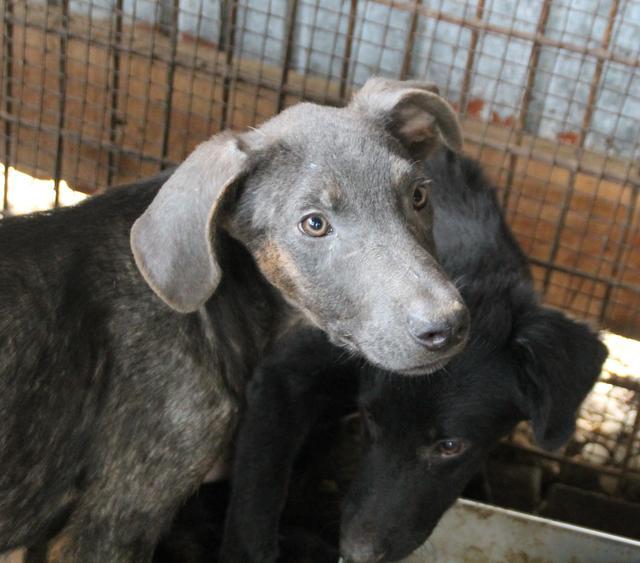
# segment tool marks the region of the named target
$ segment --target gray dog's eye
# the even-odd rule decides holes
[[[428,190],[425,184],[422,183],[415,186],[412,196],[414,209],[419,210],[425,207],[428,200]]]
[[[302,219],[302,220],[299,224],[301,230],[307,235],[313,237],[322,237],[330,233],[332,229],[330,224],[322,214],[311,214]]]

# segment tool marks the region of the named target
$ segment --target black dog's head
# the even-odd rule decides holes
[[[426,540],[443,514],[452,504],[481,465],[490,448],[522,419],[531,419],[536,441],[545,448],[556,448],[569,438],[573,431],[576,411],[598,376],[607,352],[605,347],[588,327],[569,319],[559,312],[533,304],[526,307],[513,318],[510,334],[502,343],[477,332],[464,352],[448,366],[446,375],[436,374],[411,381],[398,382],[379,372],[364,376],[360,402],[369,444],[343,508],[341,538],[341,549],[344,557],[353,562],[394,561],[406,556]],[[504,327],[486,327],[487,333],[503,333]]]
[[[531,419],[536,441],[545,448],[556,448],[569,438],[574,429],[576,411],[597,378],[608,351],[590,328],[538,303],[523,254],[506,225],[493,190],[475,162],[442,152],[427,162],[427,171],[433,180],[431,193],[434,206],[434,232],[436,245],[446,272],[458,282],[471,315],[471,338],[465,350],[442,371],[414,380],[394,379],[376,369],[363,376],[360,403],[369,443],[342,510],[341,550],[345,557],[354,562],[391,561],[404,557],[426,540],[439,520],[480,467],[489,449],[521,420]]]

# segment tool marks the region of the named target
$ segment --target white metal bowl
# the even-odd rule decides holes
[[[625,538],[568,524],[466,500],[459,500],[444,516],[428,541],[403,563],[584,563],[640,563],[640,542]]]

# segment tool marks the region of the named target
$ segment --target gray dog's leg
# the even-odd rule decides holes
[[[153,418],[134,412],[128,425],[121,419],[122,425],[107,424],[99,430],[104,439],[101,450],[96,451],[86,477],[86,484],[69,518],[60,532],[48,544],[46,563],[143,563],[151,561],[154,549],[162,532],[167,528],[180,505],[200,484],[228,444],[235,407],[231,400],[222,396],[215,397],[205,393],[198,399],[180,395],[178,389],[173,389],[172,398],[181,400],[170,408],[166,404]]]
[[[168,526],[179,504],[173,497],[170,502],[159,502],[152,508],[152,499],[164,496],[159,490],[147,489],[149,501],[146,505],[134,497],[128,498],[127,485],[122,490],[122,494],[115,497],[103,496],[97,503],[79,507],[63,530],[44,547],[40,546],[29,550],[27,563],[129,563],[143,563],[151,561],[154,548],[162,531]],[[198,484],[192,480],[189,488],[193,488]],[[169,490],[176,488],[168,484]]]

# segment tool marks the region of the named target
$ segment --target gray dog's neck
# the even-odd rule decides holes
[[[224,274],[219,288],[198,312],[204,333],[224,367],[223,374],[226,384],[240,397],[244,391],[244,387],[254,368],[279,332],[278,327],[286,327],[299,319],[300,315],[285,301],[277,290],[264,278],[250,254],[243,245],[222,231],[219,236],[218,255]]]

